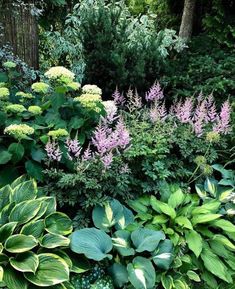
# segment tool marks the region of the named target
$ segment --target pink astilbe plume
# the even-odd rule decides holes
[[[47,155],[50,161],[56,161],[60,162],[62,157],[62,153],[60,149],[58,144],[55,141],[51,142],[50,141],[46,144],[45,149],[46,153],[47,151]]]
[[[163,121],[166,119],[167,115],[167,111],[165,106],[165,102],[160,105],[156,103],[151,107],[149,113],[149,117],[152,123],[153,121],[153,123],[160,120]]]
[[[90,148],[90,143],[87,148],[84,152],[82,156],[82,161],[87,161],[92,159],[93,157],[92,152]]]
[[[193,102],[192,98],[186,98],[186,101],[185,99],[184,103],[179,102],[176,106],[175,109],[175,114],[178,119],[179,119],[181,123],[190,123],[192,119],[193,106]]]
[[[123,149],[125,149],[129,144],[131,139],[130,136],[129,132],[126,127],[123,120],[121,119],[120,118],[116,126],[117,138],[117,142],[118,146],[119,146]]]
[[[109,130],[105,124],[104,126],[102,122],[101,122],[96,129],[92,138],[92,143],[95,147],[97,151],[100,155],[104,155],[106,153],[109,148],[109,142],[107,134],[108,134]]]
[[[204,132],[203,131],[204,124],[208,122],[207,110],[206,105],[206,100],[201,100],[203,101],[199,102],[195,110],[193,120],[193,126],[194,132],[195,132],[197,136],[202,136],[200,135]]]
[[[114,101],[116,105],[123,105],[125,102],[126,101],[124,95],[119,92],[118,88],[116,88],[116,89],[112,95]]]
[[[155,83],[145,95],[146,102],[147,100],[148,102],[160,100],[164,98],[164,95],[159,82],[158,82],[156,83]]]
[[[113,159],[113,154],[114,153],[110,152],[109,153],[101,157],[101,160],[103,164],[105,169],[111,168],[109,167],[111,166]]]
[[[207,106],[208,118],[209,122],[213,122],[217,119],[218,115],[216,109],[215,103],[214,102],[214,98],[212,94],[208,96],[207,101]]]
[[[224,134],[228,134],[230,129],[230,124],[229,126],[230,121],[231,107],[228,100],[223,103],[218,119],[217,117],[217,122],[214,127],[213,130],[219,133]]]
[[[75,139],[74,140],[70,139],[67,139],[65,145],[66,143],[66,147],[68,151],[67,155],[70,160],[74,159],[72,158],[74,157],[78,158],[80,155],[82,148],[80,145],[79,141]]]

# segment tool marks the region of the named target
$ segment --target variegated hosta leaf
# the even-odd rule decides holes
[[[15,234],[17,235],[13,235],[8,238],[5,243],[5,250],[11,253],[21,253],[26,252],[30,250],[38,245],[38,241],[32,236],[28,236],[21,234]]]
[[[11,267],[9,266],[8,266],[4,268],[3,280],[7,286],[7,288],[12,289],[28,289],[28,283],[23,276],[22,273],[18,272]]]
[[[35,273],[37,269],[39,264],[39,260],[38,256],[34,253],[30,251],[20,254],[19,254],[15,257],[11,257],[10,259],[10,263],[13,268],[18,271],[23,272],[30,272]]]
[[[44,220],[40,219],[41,220],[35,220],[37,221],[32,220],[32,221],[24,225],[21,230],[20,233],[26,235],[31,235],[38,239],[41,237],[45,229],[45,227]]]
[[[10,222],[6,224],[1,227],[0,228],[0,242],[5,242],[7,238],[11,236],[13,233],[17,224],[17,222]]]
[[[72,222],[71,220],[66,214],[58,212],[56,212],[51,214],[45,218],[45,228],[48,232],[53,234],[68,235],[72,232],[73,227],[72,226]]]
[[[49,233],[45,235],[44,235],[41,241],[40,240],[40,245],[43,247],[50,249],[58,247],[65,247],[69,246],[70,241],[71,240],[63,236],[55,234],[51,234]]]

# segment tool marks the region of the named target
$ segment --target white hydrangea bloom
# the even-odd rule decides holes
[[[49,69],[45,74],[46,77],[53,80],[59,79],[66,80],[66,82],[72,82],[74,80],[75,76],[75,74],[69,70],[64,67],[60,66],[56,66]]]
[[[92,85],[88,84],[86,86],[85,84],[82,88],[82,93],[85,94],[93,94],[100,95],[102,94],[102,90],[96,85]]]

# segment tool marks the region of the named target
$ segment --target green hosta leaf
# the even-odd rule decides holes
[[[11,257],[10,259],[10,263],[13,268],[18,271],[23,272],[30,272],[35,273],[37,269],[39,264],[39,260],[38,256],[34,253],[30,251],[17,255],[15,258]]]
[[[11,160],[12,156],[13,155],[6,150],[2,150],[1,148],[0,155],[0,165],[3,165],[7,163]]]
[[[205,182],[205,187],[206,191],[208,191],[212,197],[216,197],[216,190],[217,192],[216,188],[217,182],[214,180],[207,178]]]
[[[135,254],[135,250],[132,248],[131,247],[130,232],[123,230],[118,230],[120,231],[116,231],[113,238],[112,239],[114,248],[123,256],[130,256]]]
[[[69,268],[67,264],[63,259],[58,256],[54,254],[46,253],[42,254],[38,254],[39,261],[39,265],[37,270],[35,274],[33,273],[24,273],[25,278],[30,282],[38,286],[42,287],[51,286],[62,283],[66,281],[69,281]]]
[[[18,204],[13,208],[10,214],[9,219],[10,222],[18,222],[19,224],[23,224],[28,222],[35,217],[38,212],[40,208],[41,202],[37,200],[32,200],[28,201],[25,201]]]
[[[192,225],[190,221],[187,217],[181,216],[180,216],[175,219],[175,223],[179,225],[184,228],[189,228],[187,229],[193,230],[193,229]]]
[[[231,189],[229,189],[225,190],[220,193],[219,199],[221,202],[225,202],[228,201],[229,197],[230,197],[234,190],[232,187]]]
[[[41,237],[43,233],[45,228],[44,221],[45,220],[40,220],[34,221],[34,220],[29,223],[24,225],[21,230],[20,233],[26,235],[31,235],[38,239],[39,238]]]
[[[127,209],[124,205],[123,207],[123,214],[122,216],[115,225],[115,228],[118,230],[124,229],[129,225],[133,223],[134,223],[134,219],[135,219],[133,214],[131,210]]]
[[[157,247],[160,241],[165,239],[165,237],[164,233],[160,231],[156,231],[148,229],[142,228],[140,228],[133,232],[132,231],[131,238],[133,243],[136,248],[136,251],[139,252],[147,251],[151,252],[155,250]]]
[[[20,184],[24,184],[22,183],[27,182],[28,179],[26,175],[23,175],[19,177],[14,180],[11,184],[11,188],[14,189]]]
[[[200,214],[202,215],[197,215],[192,218],[192,224],[194,225],[202,223],[207,223],[217,219],[221,217],[223,215],[219,214]]]
[[[220,228],[226,232],[233,233],[235,233],[235,225],[234,225],[229,221],[221,219],[222,220],[216,220],[210,223],[214,226]]]
[[[112,244],[112,239],[104,232],[95,228],[86,228],[84,229],[78,230],[71,234],[71,240],[70,247],[73,252],[80,254],[84,254],[88,259],[92,259],[98,261],[100,261],[107,257],[109,258],[112,256],[107,254],[108,253],[112,250],[113,245]]]
[[[128,203],[128,204],[135,212],[140,213],[147,213],[148,209],[147,206],[139,202],[141,201],[138,200],[130,200]]]
[[[0,253],[0,264],[3,264],[6,263],[4,264],[8,263],[9,257],[6,255],[2,253]]]
[[[224,264],[213,252],[208,249],[204,249],[201,254],[201,257],[207,270],[219,278],[229,283],[232,283],[232,279],[229,273],[228,272],[227,268]]]
[[[0,189],[0,211],[7,205],[9,204],[10,197],[12,193],[12,188],[8,185],[4,186],[4,187]]]
[[[41,200],[44,206],[45,204],[47,207],[47,209],[44,215],[47,216],[51,214],[56,212],[56,201],[55,197],[42,197],[37,200]]]
[[[71,219],[65,214],[63,213],[55,212],[45,218],[45,227],[48,232],[54,234],[67,235],[71,233],[73,228]]]
[[[183,280],[178,279],[174,281],[174,285],[175,289],[190,289],[186,282]]]
[[[173,219],[176,217],[176,213],[174,209],[174,208],[171,207],[167,204],[157,200],[155,196],[151,196],[151,200],[150,202],[153,209],[159,213],[162,213],[169,216]]]
[[[11,236],[13,233],[16,227],[17,223],[18,222],[10,222],[6,224],[1,227],[0,228],[0,242],[5,242],[7,238]]]
[[[116,263],[114,263],[109,269],[108,271],[111,276],[115,286],[120,287],[118,288],[123,288],[124,284],[126,284],[128,281],[128,273],[126,267],[120,264]]]
[[[201,275],[201,279],[211,288],[216,288],[218,287],[218,283],[217,283],[216,279],[213,274],[212,275],[209,271],[205,270],[204,271]]]
[[[165,215],[157,215],[159,216],[155,216],[153,219],[152,224],[163,224],[167,223],[167,222],[169,219],[169,217]]]
[[[67,264],[69,268],[70,269],[71,269],[73,265],[72,261],[70,257],[65,251],[63,248],[63,250],[57,249],[52,251],[54,252],[53,253],[57,255],[63,259]],[[81,273],[80,271],[79,273]]]
[[[70,240],[67,238],[63,236],[55,234],[49,234],[51,233],[44,235],[41,241],[40,242],[41,246],[46,248],[50,249],[62,246],[65,247],[69,246]]]
[[[4,281],[3,280],[3,277],[4,271],[2,266],[0,266],[0,282]]]
[[[207,197],[207,193],[204,189],[203,185],[199,184],[196,184],[195,187],[196,191],[198,195],[201,199],[205,199]]]
[[[22,253],[28,251],[37,246],[38,243],[36,239],[32,236],[28,236],[20,234],[15,234],[17,235],[13,235],[8,238],[5,243],[5,250],[11,253]]]
[[[20,272],[15,271],[14,269],[9,266],[8,266],[4,268],[4,271],[3,280],[7,286],[8,289],[26,289],[28,288],[27,284],[28,286],[27,282]]]
[[[4,224],[9,222],[9,215],[12,210],[15,206],[15,203],[11,203],[7,205],[1,210],[0,215],[0,225],[4,225]]]
[[[228,248],[228,249],[233,250],[235,250],[235,246],[229,239],[222,235],[216,234],[218,235],[214,235],[214,239],[217,241],[218,241]]]
[[[172,241],[167,239],[165,240],[160,242],[159,246],[158,247],[153,253],[153,261],[157,266],[158,267],[162,269],[167,270],[169,269],[171,264],[173,260],[173,243],[171,242]]]
[[[0,242],[0,252],[1,254],[3,250],[3,246]]]
[[[185,196],[180,188],[178,188],[174,193],[170,195],[168,202],[168,205],[173,208],[175,209],[176,208],[183,203],[183,202],[185,198]]]
[[[17,182],[13,183],[14,184],[13,189],[12,197],[11,198],[11,202],[16,202],[17,204],[21,202],[35,199],[37,195],[37,185],[35,181],[34,180],[30,180],[22,183],[17,184]],[[21,180],[20,178],[19,181]]]
[[[120,203],[120,202],[116,200],[112,200],[112,201],[107,202],[103,207],[98,205],[94,209],[92,213],[92,218],[95,226],[100,229],[107,231],[119,221],[123,216],[123,207]]]
[[[200,282],[201,280],[198,274],[195,272],[191,270],[190,269],[187,273],[187,277],[188,276],[190,280],[192,280],[196,282]]]
[[[12,158],[11,158],[14,163],[17,163],[18,162],[23,158],[25,150],[24,149],[23,145],[20,143],[11,143],[9,147],[8,146],[8,151],[12,156]]]
[[[161,282],[164,289],[172,289],[174,284],[173,278],[169,275],[162,274],[161,278]]]
[[[134,288],[139,289],[147,289],[154,288],[155,283],[156,279],[156,275],[155,270],[150,260],[147,259],[143,257],[135,257],[132,262],[127,265],[128,275],[130,281]]]
[[[185,235],[186,241],[190,250],[193,251],[197,258],[201,254],[203,243],[202,244],[202,239],[201,235],[196,232],[197,231],[192,230],[190,231],[185,233]]]
[[[221,205],[220,201],[215,200],[211,200],[213,201],[210,201],[206,203],[201,206],[199,206],[192,210],[192,215],[205,214],[216,213],[219,208]]]

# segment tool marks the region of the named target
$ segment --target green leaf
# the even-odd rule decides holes
[[[26,235],[31,235],[38,239],[39,238],[41,237],[43,233],[45,228],[44,221],[44,220],[39,219],[41,220],[34,221],[34,220],[24,225],[21,230],[20,233]]]
[[[235,246],[229,239],[222,235],[216,234],[218,235],[214,235],[214,238],[212,238],[220,242],[221,243],[229,249],[231,250],[235,250]]]
[[[152,224],[163,224],[167,223],[167,222],[169,219],[169,217],[165,215],[157,215],[159,216],[155,216],[153,219]]]
[[[24,201],[15,206],[12,210],[9,217],[9,221],[12,222],[18,222],[19,224],[23,224],[28,222],[35,217],[38,212],[40,208],[41,202],[38,200],[32,200],[28,201]]]
[[[159,213],[162,213],[169,216],[173,219],[176,217],[176,213],[174,209],[174,208],[171,207],[167,204],[157,200],[155,196],[151,196],[151,198],[150,202],[153,209]]]
[[[162,269],[167,270],[169,269],[171,264],[173,260],[173,243],[171,242],[172,241],[167,239],[165,240],[160,242],[160,243],[157,249],[152,253],[153,257],[153,261],[157,266],[157,267]]]
[[[168,201],[168,205],[173,208],[175,209],[176,208],[182,204],[185,198],[185,196],[180,188],[178,188],[175,192],[171,194]]]
[[[161,278],[161,282],[164,289],[172,289],[174,284],[173,279],[170,275],[168,275],[162,274]]]
[[[44,151],[45,150],[38,148],[40,149],[35,149],[33,148],[31,152],[32,159],[37,162],[41,163],[41,161],[45,159],[46,155]]]
[[[1,150],[0,153],[0,165],[6,164],[7,163],[11,160],[12,156],[13,155],[6,150]]]
[[[45,218],[45,230],[52,234],[67,235],[71,233],[73,229],[71,220],[66,214],[58,212],[56,212],[51,214]]]
[[[112,250],[113,245],[112,244],[112,239],[104,232],[95,228],[86,228],[84,229],[78,230],[71,234],[70,238],[71,240],[70,247],[73,252],[80,254],[84,254],[88,259],[92,259],[98,261],[100,261],[107,257],[110,258],[112,256],[107,254]]]
[[[192,224],[194,225],[202,223],[207,223],[217,219],[221,217],[223,215],[219,214],[200,214],[202,215],[197,215],[192,218]]]
[[[37,246],[38,243],[36,239],[32,236],[28,236],[20,234],[15,234],[17,235],[13,235],[8,238],[5,243],[5,250],[11,253],[22,253],[28,251]]]
[[[10,222],[0,227],[0,243],[2,243],[6,241],[6,239],[12,235],[16,227],[17,223],[18,222]]]
[[[23,158],[25,150],[24,149],[23,145],[20,143],[10,143],[12,144],[8,147],[8,151],[12,156],[12,158],[11,158],[14,163],[17,163],[18,162]]]
[[[119,230],[114,233],[114,237],[112,239],[114,248],[123,256],[130,256],[135,254],[135,251],[131,246],[130,232],[123,230]]]
[[[108,271],[111,276],[115,286],[120,287],[118,288],[123,288],[123,287],[128,281],[128,273],[126,267],[118,263],[114,263],[111,267],[109,267]]]
[[[41,241],[40,242],[41,246],[46,248],[50,249],[58,247],[65,247],[69,246],[70,240],[67,238],[63,236],[55,234],[49,234],[51,233],[44,235]]]
[[[34,161],[28,160],[27,162],[26,160],[25,167],[27,172],[29,176],[32,176],[30,177],[34,178],[39,181],[43,181],[43,171],[42,173],[43,169],[42,166],[38,163]]]
[[[27,282],[20,273],[16,271],[12,268],[9,266],[5,267],[4,270],[3,280],[6,284],[8,289],[26,289],[28,288],[27,284],[28,286]]]
[[[211,200],[213,201],[210,201],[206,203],[201,206],[199,206],[192,210],[192,215],[203,214],[205,214],[216,213],[219,208],[221,204],[220,201],[215,200]]]
[[[17,204],[21,202],[35,199],[37,195],[37,185],[35,181],[33,180],[28,180],[30,181],[25,181],[18,184],[16,183],[14,184],[13,182],[13,190],[11,200],[11,202],[16,202]]]
[[[229,283],[232,283],[232,279],[229,273],[228,272],[227,268],[224,264],[213,252],[208,249],[204,249],[201,254],[201,257],[207,270],[219,278]]]
[[[30,251],[17,255],[15,258],[11,257],[10,259],[10,263],[13,268],[18,271],[23,272],[30,272],[35,273],[37,269],[39,264],[39,260],[38,256],[34,253]]]
[[[198,195],[201,199],[205,199],[207,197],[207,193],[204,189],[203,185],[199,184],[196,184],[195,187],[196,191]]]
[[[123,216],[123,207],[120,203],[120,202],[116,200],[113,200],[108,202],[103,206],[99,206],[99,205],[95,207],[92,213],[92,217],[94,224],[97,228],[102,229],[106,231],[109,231],[109,227],[110,228],[116,224]]]
[[[8,263],[9,257],[6,255],[2,253],[0,253],[0,264]]]
[[[3,280],[3,277],[4,271],[2,266],[0,266],[0,282],[4,281]]]
[[[155,283],[156,279],[156,273],[151,261],[143,257],[135,257],[132,262],[127,265],[128,276],[131,283],[136,289],[143,289],[154,288]]]
[[[33,273],[24,273],[25,278],[30,282],[38,286],[42,287],[51,286],[62,283],[62,282],[69,281],[69,268],[67,264],[63,259],[58,256],[54,254],[48,253],[43,253],[45,254],[40,254],[38,255],[39,261],[39,265],[37,270],[35,274]]]
[[[72,117],[70,121],[68,127],[69,125],[69,128],[77,129],[81,128],[84,124],[84,119],[76,117]]]
[[[221,219],[222,220],[216,220],[210,223],[212,224],[209,225],[212,225],[221,229],[226,232],[233,233],[235,233],[235,225],[233,225],[230,221]]]
[[[129,225],[133,223],[135,218],[131,210],[127,209],[124,205],[123,208],[123,214],[122,216],[115,225],[115,227],[117,230],[124,229]]]
[[[0,211],[8,204],[9,204],[11,193],[12,195],[12,190],[10,186],[8,185],[5,186],[0,189]]]
[[[209,192],[211,196],[216,197],[216,181],[211,179],[207,178],[205,182],[205,187],[206,191],[208,191]]]
[[[187,276],[188,276],[190,280],[192,280],[196,282],[200,282],[201,280],[198,274],[195,272],[191,270],[187,271]]]
[[[193,230],[193,229],[192,225],[190,221],[187,217],[181,216],[180,216],[175,219],[175,223],[179,225],[184,228],[186,228],[192,230]]]
[[[203,245],[202,240],[202,239],[201,235],[196,232],[197,231],[192,230],[190,231],[185,233],[186,242],[187,242],[189,248],[195,255],[197,258],[201,254]]]
[[[215,277],[208,271],[206,270],[205,269],[203,273],[202,271],[201,278],[210,288],[217,288],[218,286],[218,284]]]
[[[159,231],[152,230],[143,228],[140,228],[131,233],[131,239],[135,247],[137,252],[149,251],[150,252],[154,251],[157,247],[160,241],[165,239],[165,236],[163,232]]]

